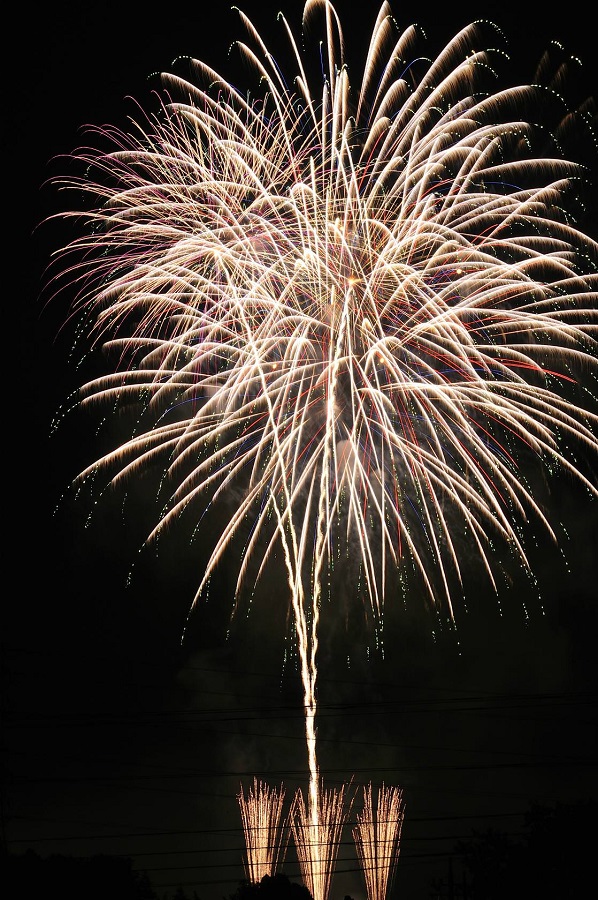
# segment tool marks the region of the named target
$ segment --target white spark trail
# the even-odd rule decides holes
[[[303,27],[320,19],[326,39],[315,49],[320,77],[312,77],[307,54],[281,16],[293,61],[289,78],[243,12],[248,39],[238,47],[261,79],[256,97],[243,94],[207,64],[193,60],[189,78],[166,74],[163,106],[126,132],[94,129],[112,149],[85,148],[76,154],[86,171],[56,180],[84,197],[87,208],[66,214],[90,226],[55,258],[77,295],[72,314],[82,316],[77,338],[118,358],[113,371],[82,386],[79,405],[135,409],[138,421],[131,436],[84,470],[78,481],[115,487],[151,467],[160,469],[163,513],[147,539],[151,544],[187,511],[196,510],[199,531],[205,512],[235,497],[235,505],[213,541],[194,606],[224,559],[236,562],[235,608],[246,589],[264,578],[277,552],[283,560],[301,669],[310,782],[307,803],[296,807],[305,828],[323,828],[325,803],[338,803],[321,789],[316,752],[318,649],[323,604],[330,603],[336,549],[343,539],[356,569],[366,612],[379,643],[389,591],[395,593],[407,564],[417,573],[431,606],[452,621],[464,587],[464,540],[498,594],[497,542],[533,577],[525,535],[532,524],[559,542],[549,512],[526,476],[529,467],[571,475],[595,500],[598,488],[589,463],[598,451],[595,381],[598,375],[598,244],[574,223],[574,199],[585,170],[546,146],[546,132],[529,124],[526,114],[559,99],[553,87],[519,85],[489,92],[486,85],[505,53],[481,48],[484,27],[500,38],[495,25],[468,25],[430,62],[415,54],[416,28],[399,33],[387,2],[379,8],[357,94],[352,91],[340,22],[329,0],[307,0]],[[311,874],[316,900],[325,900],[326,885]]]

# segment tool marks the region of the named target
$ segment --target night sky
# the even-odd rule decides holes
[[[124,126],[136,99],[143,106],[159,83],[152,73],[171,70],[176,56],[195,56],[240,80],[244,73],[227,49],[244,31],[227,2],[156,5],[97,2],[81,12],[63,1],[40,9],[20,8],[5,80],[5,189],[15,196],[6,212],[16,244],[4,268],[11,274],[4,290],[8,350],[5,476],[8,487],[2,639],[3,772],[2,837],[11,854],[129,855],[162,894],[179,886],[205,900],[228,897],[242,878],[243,839],[236,793],[256,775],[292,793],[307,782],[300,684],[284,625],[288,605],[283,581],[274,579],[256,594],[253,608],[231,617],[231,574],[223,568],[204,607],[186,621],[201,570],[202,547],[190,549],[186,533],[169,535],[157,556],[137,552],[152,522],[151,481],[134,484],[126,508],[114,502],[98,506],[88,524],[89,506],[68,494],[76,473],[120,437],[118,420],[99,431],[83,416],[73,416],[52,434],[53,416],[83,379],[70,358],[69,327],[61,334],[69,297],[42,292],[45,268],[63,233],[61,225],[35,227],[64,203],[44,182],[62,164],[49,161],[77,146],[81,125],[111,123]],[[560,553],[541,538],[533,560],[538,592],[514,571],[511,588],[501,596],[501,611],[485,583],[472,576],[466,612],[455,634],[413,603],[407,613],[388,602],[386,656],[367,655],[357,616],[344,631],[344,604],[324,611],[319,672],[319,760],[326,786],[351,782],[359,796],[363,784],[399,784],[405,792],[406,812],[396,896],[426,898],[432,877],[445,877],[455,841],[491,827],[517,836],[529,804],[598,800],[596,711],[598,671],[596,662],[598,510],[585,493],[562,477],[551,486],[550,514],[571,536]],[[542,3],[510,4],[426,10],[422,4],[393,4],[400,27],[419,21],[436,52],[464,25],[478,17],[493,18],[508,36],[513,58],[512,79],[530,78],[542,50],[555,38],[584,63],[570,87],[598,95],[598,70],[589,21],[568,19]],[[274,13],[282,7],[297,32],[302,3],[252,1],[241,5],[276,51],[284,41]],[[363,53],[379,6],[337,2],[351,56]],[[330,898],[365,897],[350,832],[346,827]],[[285,870],[294,881],[300,878],[292,855]],[[598,237],[596,215],[585,224]]]

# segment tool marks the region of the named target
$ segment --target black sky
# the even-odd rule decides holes
[[[18,11],[5,79],[5,187],[9,201],[5,292],[8,408],[5,421],[6,535],[2,644],[3,766],[2,837],[10,852],[131,855],[161,891],[173,892],[177,884],[207,900],[228,896],[242,877],[242,839],[236,792],[256,775],[292,790],[307,783],[298,681],[273,624],[284,614],[285,598],[273,588],[257,597],[253,614],[234,621],[227,641],[230,606],[225,571],[204,612],[190,622],[187,641],[180,641],[199,572],[186,543],[173,535],[159,559],[140,559],[132,586],[124,587],[148,521],[143,485],[137,488],[135,518],[109,505],[86,527],[87,507],[69,498],[53,512],[78,469],[98,456],[98,437],[79,419],[50,436],[53,415],[80,380],[68,358],[69,342],[57,333],[67,309],[60,296],[45,310],[39,298],[56,231],[35,228],[61,204],[42,183],[55,168],[50,159],[75,147],[83,124],[125,123],[131,96],[143,103],[157,84],[151,73],[171,69],[175,57],[190,55],[243,77],[227,50],[243,31],[228,3],[180,3],[168,6],[98,2],[77,12],[69,2]],[[404,787],[407,810],[397,886],[402,898],[426,898],[432,876],[445,874],[455,840],[488,827],[518,833],[528,803],[598,799],[596,706],[598,667],[595,662],[598,532],[596,507],[582,491],[564,483],[551,500],[570,532],[565,559],[541,543],[535,567],[546,613],[516,576],[501,618],[485,586],[474,585],[470,615],[457,632],[433,636],[430,621],[390,609],[387,656],[365,665],[360,655],[340,654],[334,614],[328,616],[320,667],[320,763],[326,784],[390,782]],[[555,38],[583,62],[581,82],[589,94],[598,95],[597,63],[591,23],[538,3],[479,6],[468,2],[456,9],[393,4],[399,26],[419,21],[436,50],[473,18],[493,18],[508,36],[517,77],[531,77],[540,52]],[[338,2],[348,44],[360,48],[370,34],[378,5]],[[331,897],[365,897],[348,828]],[[277,51],[281,37],[272,4],[255,0],[241,5]],[[278,4],[296,27],[302,6],[288,1]],[[298,879],[297,868],[289,861],[288,875]]]

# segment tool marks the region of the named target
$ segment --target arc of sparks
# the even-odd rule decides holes
[[[241,13],[248,37],[238,47],[260,76],[260,96],[253,102],[202,61],[193,61],[190,79],[165,74],[165,104],[129,134],[106,129],[113,151],[81,150],[86,174],[57,180],[95,204],[80,213],[90,228],[56,256],[78,293],[73,313],[82,315],[81,335],[117,354],[117,369],[82,386],[80,405],[136,406],[139,421],[131,437],[83,471],[79,481],[121,485],[147,467],[162,466],[167,500],[148,542],[154,541],[192,507],[202,515],[234,491],[238,500],[215,540],[194,600],[199,602],[213,573],[227,555],[238,560],[235,600],[256,566],[258,582],[282,550],[301,665],[310,778],[309,799],[298,815],[306,827],[320,828],[324,815],[316,754],[317,660],[320,613],[340,545],[360,563],[364,605],[378,641],[391,577],[410,561],[433,607],[454,616],[454,598],[463,591],[463,546],[467,544],[496,590],[495,545],[500,540],[527,571],[531,570],[523,531],[532,520],[558,541],[549,517],[519,462],[530,457],[544,472],[555,467],[576,479],[596,499],[598,488],[579,457],[598,453],[595,387],[598,371],[596,242],[577,228],[564,203],[583,171],[558,155],[532,155],[536,132],[517,112],[543,95],[540,87],[523,85],[487,94],[478,89],[477,78],[492,71],[493,53],[479,48],[481,23],[462,29],[417,80],[412,59],[415,28],[396,34],[388,3],[379,9],[358,94],[351,91],[340,22],[329,0],[307,0],[303,23],[323,16],[325,34],[315,86],[288,23],[283,19],[297,74],[288,81],[252,23]],[[316,900],[323,900],[327,888],[314,871],[310,876]]]

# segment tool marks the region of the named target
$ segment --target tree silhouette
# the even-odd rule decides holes
[[[284,873],[280,872],[273,876],[265,875],[260,882],[254,883],[247,881],[242,881],[233,895],[231,895],[230,900],[312,900],[310,892],[304,885],[290,881]]]
[[[573,900],[592,894],[591,885],[595,883],[596,871],[594,856],[598,803],[592,799],[569,804],[544,805],[532,803],[524,818],[524,835],[514,836],[491,830],[481,833],[473,832],[472,839],[457,843],[455,853],[471,876],[470,900],[527,900],[531,897],[540,897],[544,900]]]

